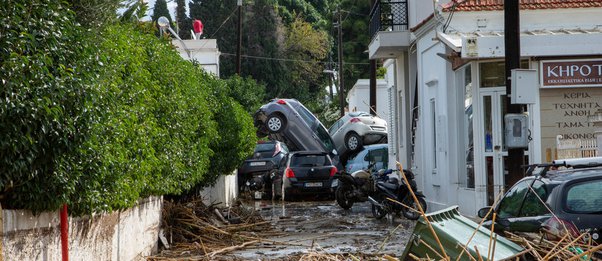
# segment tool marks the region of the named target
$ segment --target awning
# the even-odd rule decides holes
[[[520,39],[521,56],[527,57],[532,56],[554,56],[577,55],[602,55],[602,28],[594,29],[579,29],[545,30],[529,31],[521,32]],[[460,52],[462,58],[503,58],[505,53],[504,38],[504,32],[449,32],[445,33],[441,32],[437,32],[437,38],[456,52]]]

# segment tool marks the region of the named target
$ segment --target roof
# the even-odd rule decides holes
[[[520,1],[519,5],[520,9],[529,9],[533,10],[538,9],[552,9],[575,8],[583,8],[602,7],[602,0],[518,0]],[[492,11],[503,10],[504,6],[504,0],[453,0],[443,6],[443,11],[450,11],[455,4],[454,11]]]

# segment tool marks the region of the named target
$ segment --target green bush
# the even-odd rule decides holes
[[[6,16],[0,18],[6,26],[0,28],[1,93],[0,108],[0,200],[4,208],[23,208],[35,211],[54,210],[64,203],[69,204],[71,213],[76,215],[131,207],[140,197],[152,195],[181,194],[200,184],[210,184],[221,174],[227,174],[236,168],[252,150],[256,139],[248,108],[256,106],[257,101],[247,94],[242,100],[246,107],[241,106],[233,97],[244,93],[245,88],[238,85],[257,86],[248,80],[241,79],[226,81],[213,78],[191,63],[181,59],[169,42],[140,31],[140,25],[108,25],[101,32],[87,33],[73,22],[73,13],[67,10],[62,2],[38,0],[32,2],[23,0],[11,5],[0,5],[0,9]]]
[[[84,109],[86,103],[90,102],[90,86],[86,80],[94,77],[94,68],[89,65],[94,63],[94,58],[89,56],[88,47],[85,43],[83,30],[74,23],[74,16],[62,1],[39,0],[35,1],[13,1],[0,3],[0,64],[0,197],[3,207],[22,207],[37,210],[58,208],[73,191],[74,185],[67,172],[59,166],[64,156],[74,152],[87,136],[88,113]]]

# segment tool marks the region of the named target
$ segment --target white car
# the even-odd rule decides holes
[[[351,112],[342,117],[329,128],[329,133],[340,155],[345,154],[349,152],[353,153],[359,151],[365,145],[380,143],[383,143],[387,141],[387,125],[386,121],[376,116],[371,115],[366,112]]]

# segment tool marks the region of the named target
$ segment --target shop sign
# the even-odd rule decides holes
[[[558,88],[581,87],[602,87],[602,59],[588,59],[586,60],[557,60],[541,61],[541,72],[542,88]]]

